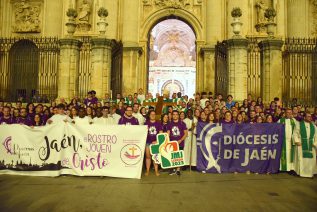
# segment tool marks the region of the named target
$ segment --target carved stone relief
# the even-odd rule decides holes
[[[169,9],[172,14],[174,10],[180,9],[185,10],[191,13],[201,22],[203,22],[203,2],[205,1],[199,0],[142,0],[143,6],[141,17],[142,20],[146,20],[146,18],[154,12],[161,9]]]
[[[23,0],[19,1],[11,1],[11,2],[13,6],[14,20],[13,31],[18,33],[33,32],[37,32],[35,33],[41,32],[41,22],[40,18],[41,10],[41,1],[36,1]]]

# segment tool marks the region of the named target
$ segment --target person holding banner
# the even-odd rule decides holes
[[[84,108],[80,108],[78,114],[79,115],[75,117],[72,122],[76,124],[92,124],[93,122],[92,118],[90,116],[86,116],[85,111],[85,109]]]
[[[112,125],[115,124],[114,117],[113,119],[110,115],[109,117],[109,108],[107,107],[103,107],[102,110],[102,115],[103,116],[99,117],[98,116],[93,119],[93,123],[96,124]]]
[[[294,167],[295,165],[295,171],[299,176],[304,177],[308,177],[312,178],[314,174],[317,174],[316,159],[317,137],[317,130],[316,126],[312,122],[312,117],[310,113],[306,113],[304,116],[304,120],[296,124],[294,135],[294,141],[297,146],[296,157]]]
[[[119,120],[119,125],[139,125],[138,119],[133,116],[132,113],[133,113],[132,106],[127,106],[127,107],[124,114]]]
[[[65,107],[64,104],[59,104],[55,107],[57,108],[57,114],[53,115],[50,119],[47,120],[47,124],[51,124],[53,123],[55,124],[63,121],[66,122],[72,122],[72,120],[69,116],[65,115],[65,110],[64,112]]]
[[[27,125],[28,126],[32,126],[32,120],[27,117],[27,110],[25,108],[21,108],[20,111],[20,116],[16,119],[16,123],[19,124]]]
[[[172,115],[172,119],[167,128],[167,132],[170,138],[170,141],[177,141],[179,145],[179,149],[182,150],[184,149],[184,141],[186,138],[188,134],[186,124],[179,119],[179,113],[177,110],[173,110]],[[180,176],[180,168],[178,167],[177,169],[170,173],[170,175],[176,175]]]
[[[145,150],[146,156],[146,171],[145,176],[148,176],[150,171],[151,161],[152,161],[151,157],[150,148],[150,144],[156,144],[156,137],[158,133],[162,133],[163,132],[162,125],[160,122],[156,121],[156,115],[155,111],[150,111],[149,114],[149,119],[145,122],[145,126],[146,124],[148,128],[148,132],[146,142],[146,152]],[[158,166],[159,165],[154,162],[153,161],[156,176],[159,176]]]
[[[119,121],[121,117],[120,115],[116,113],[117,109],[115,106],[112,106],[110,109],[110,117],[112,117],[114,121],[114,124],[118,124]]]
[[[14,120],[13,116],[10,115],[10,107],[6,106],[4,106],[3,109],[3,115],[4,116],[0,117],[0,124],[15,124],[15,118]]]
[[[281,159],[280,164],[280,171],[285,171],[289,172],[294,170],[295,150],[296,146],[294,140],[294,136],[293,136],[295,128],[297,122],[296,119],[292,118],[292,109],[288,108],[287,108],[285,113],[286,117],[281,119],[277,122],[285,125],[285,132],[284,139],[282,147]]]

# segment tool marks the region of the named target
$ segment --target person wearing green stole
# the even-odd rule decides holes
[[[146,93],[145,98],[143,102],[144,103],[148,103],[152,102],[152,99],[151,99],[149,94],[147,94]]]
[[[116,94],[116,99],[114,100],[115,104],[118,104],[121,100],[121,94],[119,93]]]
[[[294,166],[295,168],[295,172],[302,177],[308,177],[312,178],[314,174],[317,174],[316,152],[317,144],[317,131],[316,127],[312,122],[312,117],[310,113],[306,113],[303,121],[299,122],[296,126],[294,134],[294,141],[297,146],[297,150],[295,153],[295,162]]]
[[[132,95],[127,95],[129,96],[125,98],[125,102],[128,106],[132,106],[133,104],[133,99]]]
[[[282,149],[280,164],[280,171],[286,171],[288,172],[293,171],[294,173],[294,168],[295,152],[296,146],[294,142],[294,139],[293,134],[295,129],[296,123],[296,119],[292,118],[292,109],[288,108],[287,108],[285,112],[285,118],[282,118],[277,122],[285,125],[285,134],[283,142]]]

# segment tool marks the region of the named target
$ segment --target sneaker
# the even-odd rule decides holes
[[[180,176],[181,174],[181,172],[180,171],[176,171],[176,175]]]
[[[169,175],[176,175],[177,173],[175,169],[173,171],[172,169],[169,173]]]

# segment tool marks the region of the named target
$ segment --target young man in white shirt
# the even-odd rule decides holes
[[[142,125],[144,124],[145,120],[145,119],[141,113],[139,111],[139,105],[138,103],[134,103],[133,106],[133,113],[132,115],[137,119],[138,119],[139,124]]]
[[[116,111],[117,110],[116,107],[111,107],[110,112],[110,117],[112,117],[114,121],[114,124],[118,124],[121,117],[121,115],[117,114]]]
[[[57,124],[63,122],[72,122],[72,119],[68,116],[66,115],[64,109],[65,111],[65,105],[63,104],[59,104],[55,107],[57,108],[57,113],[51,117],[51,118],[47,120],[47,124]]]
[[[90,116],[86,116],[86,112],[84,108],[80,108],[78,112],[78,116],[73,119],[73,123],[76,124],[92,124],[93,122],[92,118]]]
[[[97,124],[114,125],[115,123],[115,122],[114,118],[109,115],[109,108],[107,107],[103,107],[102,112],[102,116],[100,117],[96,117],[93,119],[93,123],[96,124]]]

